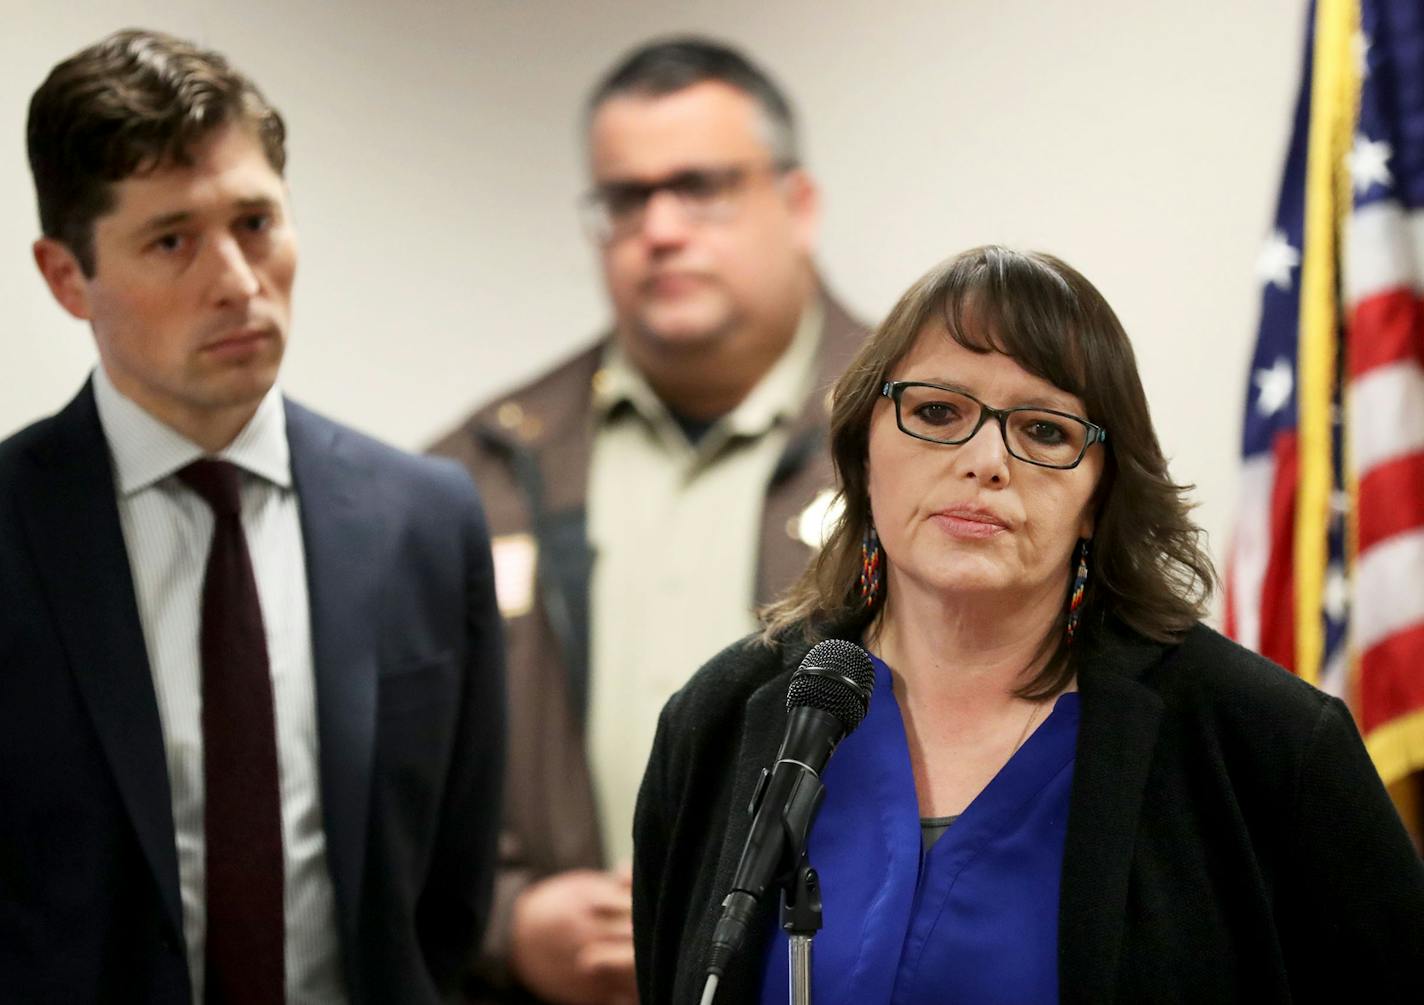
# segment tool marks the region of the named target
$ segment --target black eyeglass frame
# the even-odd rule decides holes
[[[638,183],[627,186],[641,190],[637,196],[640,204],[634,214],[641,219],[650,201],[659,191],[670,191],[678,200],[680,206],[686,207],[685,197],[676,190],[692,177],[715,178],[723,198],[738,192],[755,175],[764,173],[779,177],[798,169],[801,165],[796,158],[783,158],[763,162],[745,161],[682,171],[654,183]],[[607,244],[617,236],[618,227],[613,214],[608,208],[605,186],[596,186],[579,197],[578,208],[585,232],[596,244]]]
[[[1106,443],[1107,432],[1105,428],[1079,416],[1059,410],[1040,406],[1018,406],[1006,409],[993,408],[960,389],[925,381],[885,381],[880,392],[881,396],[890,398],[894,404],[897,427],[908,436],[927,442],[946,445],[961,445],[971,440],[991,416],[997,421],[1005,448],[1012,457],[1030,464],[1054,470],[1069,470],[1078,466],[1094,443]],[[1080,424],[1088,431],[1077,457],[1070,464],[1051,464],[1025,457],[1016,452],[1010,444],[1007,434],[1007,420],[1010,415],[1019,412],[1047,413]],[[978,421],[967,435],[956,439],[942,439],[925,436],[911,431],[904,425],[901,408],[901,397],[906,389],[912,387],[925,387],[954,394],[974,402],[980,409]]]

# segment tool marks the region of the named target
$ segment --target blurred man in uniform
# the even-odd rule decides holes
[[[791,106],[768,76],[733,49],[697,38],[652,43],[628,55],[593,91],[587,107],[587,143],[592,186],[585,200],[586,225],[598,248],[613,316],[613,330],[572,359],[478,412],[434,448],[467,464],[487,501],[494,538],[497,588],[509,643],[511,702],[510,765],[495,912],[469,996],[475,1001],[629,1002],[634,1000],[628,869],[634,802],[661,706],[703,660],[756,626],[753,608],[791,583],[817,544],[833,480],[826,451],[827,391],[864,333],[822,287],[812,259],[820,208],[815,183],[800,162]]]

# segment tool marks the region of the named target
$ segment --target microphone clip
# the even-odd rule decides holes
[[[818,773],[803,762],[783,757],[771,767],[762,769],[747,808],[748,817],[755,819],[761,807],[774,774],[785,764],[787,771],[795,772],[781,817],[781,824],[784,840],[781,861],[795,867],[797,863],[804,864],[806,842],[810,827],[826,791]],[[773,881],[784,888],[790,887],[794,879],[784,871],[777,874]]]

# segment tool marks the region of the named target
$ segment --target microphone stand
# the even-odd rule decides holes
[[[778,764],[793,764],[799,769],[780,815],[780,861],[795,863],[794,867],[781,873],[774,882],[782,888],[782,923],[789,936],[791,1002],[795,1005],[810,1005],[810,940],[822,926],[820,886],[816,872],[809,864],[806,851],[807,833],[826,790],[818,773],[801,762],[783,758]],[[755,902],[749,892],[733,891],[724,902],[724,908],[741,897],[743,903],[736,919],[743,932],[749,927]],[[700,1005],[713,1005],[726,961],[725,955],[720,962],[710,968]],[[764,768],[747,811],[754,819],[763,802],[773,771]],[[728,922],[725,916],[719,923],[719,929]]]
[[[702,1005],[711,1005],[730,963],[758,924],[759,906],[769,887],[778,886],[783,890],[782,922],[789,935],[791,1002],[810,1003],[810,953],[812,937],[822,926],[819,879],[807,860],[806,843],[810,825],[825,792],[820,773],[838,743],[863,720],[876,682],[872,660],[858,645],[839,639],[824,639],[813,646],[791,678],[787,694],[787,727],[773,767],[762,771],[748,809],[752,821],[731,886],[722,903],[707,951]]]
[[[788,934],[789,1005],[812,1005],[811,987],[812,939],[822,926],[822,903],[818,875],[803,850],[799,863],[791,880],[782,888],[781,925]]]
[[[826,792],[819,774],[806,767],[787,804],[783,818],[784,860],[795,863],[794,867],[782,875],[779,881],[782,891],[781,923],[788,935],[789,971],[789,998],[791,1005],[811,1005],[811,940],[822,927],[822,903],[818,875],[809,863],[806,847],[810,825]]]

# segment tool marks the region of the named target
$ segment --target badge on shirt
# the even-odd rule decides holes
[[[532,609],[537,561],[537,545],[532,535],[527,533],[495,536],[491,542],[497,602],[501,615],[507,620],[525,615]]]
[[[787,529],[790,536],[802,542],[817,552],[823,545],[843,515],[844,501],[835,490],[827,488],[820,491],[802,511],[788,523]]]

